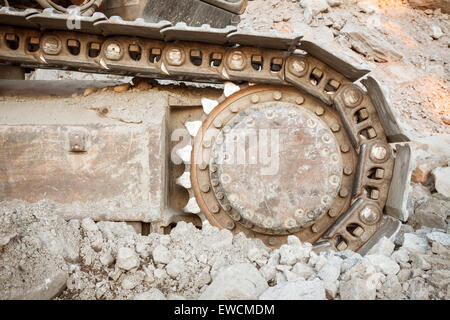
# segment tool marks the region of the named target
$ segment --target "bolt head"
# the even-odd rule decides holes
[[[44,39],[42,48],[44,52],[45,53],[51,55],[56,55],[60,53],[61,49],[61,42],[58,38],[54,37],[48,37]]]
[[[233,230],[235,227],[235,223],[232,221],[228,221],[226,224],[226,228],[230,230]]]
[[[344,174],[347,175],[351,175],[353,171],[354,170],[350,167],[345,167],[344,170]]]
[[[107,45],[105,53],[106,58],[110,60],[119,60],[122,56],[122,50],[119,44],[114,42]]]
[[[348,87],[343,93],[343,98],[344,102],[347,107],[355,107],[361,103],[363,97],[361,92],[355,87]]]
[[[236,50],[237,51],[233,51],[229,57],[228,62],[229,67],[233,70],[238,71],[240,71],[244,69],[245,67],[245,57],[243,53],[243,52]]]
[[[349,192],[347,188],[344,187],[340,189],[339,194],[340,197],[344,198],[348,196]]]
[[[183,64],[184,62],[184,55],[181,49],[177,48],[172,48],[168,50],[166,57],[169,64],[175,66],[179,66]]]
[[[307,63],[305,59],[301,58],[295,58],[291,60],[288,67],[290,72],[296,76],[299,77],[303,76],[306,73],[307,69]]]
[[[260,100],[258,95],[252,95],[251,98],[251,102],[255,104],[259,102],[259,100]]]
[[[273,94],[273,98],[277,101],[279,101],[282,97],[282,93],[279,91],[275,91]]]
[[[333,132],[338,132],[340,129],[340,125],[336,123],[334,124],[332,124],[331,129]]]
[[[325,111],[324,108],[320,107],[317,107],[315,111],[316,115],[320,116],[323,115]]]
[[[359,216],[362,222],[363,222],[368,225],[375,224],[373,223],[377,222],[380,216],[379,211],[375,207],[371,206],[365,206],[360,212]]]
[[[384,146],[380,145],[374,145],[371,149],[370,154],[370,156],[373,160],[378,161],[376,160],[380,161],[386,159],[387,154],[388,152],[386,148]]]
[[[218,213],[220,209],[218,205],[217,204],[213,204],[215,205],[211,206],[211,212],[216,213]]]
[[[348,145],[344,144],[342,146],[341,144],[341,148],[340,146],[342,152],[345,153],[349,151],[350,149]]]

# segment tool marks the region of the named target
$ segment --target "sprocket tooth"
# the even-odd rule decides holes
[[[189,133],[192,137],[195,137],[197,134],[202,125],[202,121],[188,121],[184,124]]]
[[[218,101],[206,98],[202,98],[201,101],[204,113],[207,115],[209,115],[211,112],[219,103]]]
[[[190,172],[186,171],[181,175],[181,176],[176,179],[176,184],[177,184],[185,188],[186,189],[188,189],[192,187],[191,182],[190,176]]]
[[[190,164],[192,150],[192,146],[191,145],[187,145],[184,147],[176,150],[176,154],[180,157],[185,164]]]
[[[189,213],[197,214],[201,212],[201,210],[195,198],[196,197],[191,197],[186,205],[183,209],[184,212]]]
[[[170,75],[169,70],[168,72],[167,68],[164,63],[161,63],[161,70],[164,74],[169,75]]]
[[[224,87],[224,93],[225,97],[228,97],[237,92],[240,91],[240,87],[237,85],[231,82],[225,82]]]
[[[100,65],[105,69],[109,69],[109,68],[103,58],[101,58],[99,62]]]

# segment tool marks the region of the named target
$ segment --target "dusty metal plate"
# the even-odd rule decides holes
[[[217,194],[222,192],[232,206],[241,216],[259,228],[286,232],[306,225],[328,211],[339,190],[343,168],[338,143],[329,127],[314,113],[297,105],[283,102],[267,102],[245,109],[224,125],[230,128],[219,134],[212,149],[213,155],[210,162],[210,168],[214,166],[218,169],[211,173],[211,180],[217,179],[220,183],[214,189]]]
[[[243,29],[239,29],[239,30],[228,35],[228,40],[230,43],[234,43],[246,46],[260,47],[273,49],[288,50],[292,50],[298,45],[300,40],[302,36],[301,34],[293,34],[287,35],[274,32],[256,32],[251,30]]]
[[[38,14],[41,12],[31,8],[24,10],[18,10],[8,7],[0,7],[0,24],[16,26],[29,27],[38,27],[37,24],[27,20],[27,17]]]
[[[204,24],[208,24],[217,28],[224,28],[229,25],[236,24],[239,20],[239,16],[233,13],[205,2],[197,0],[146,0],[142,13],[140,15],[145,21],[152,22],[157,22],[162,20],[166,20],[175,23],[180,22],[184,22],[188,25],[193,26],[200,26]]]
[[[196,27],[188,26],[184,23],[178,23],[174,26],[165,28],[161,31],[166,41],[172,41],[177,40],[202,42],[214,44],[224,44],[228,42],[227,35],[232,32],[237,30],[232,26],[228,26],[225,28],[213,28],[208,25],[204,25],[200,27]]]
[[[391,216],[396,218],[404,222],[408,220],[408,212],[406,207],[407,203],[412,170],[411,151],[411,146],[407,145],[397,145],[396,148],[397,151],[395,163],[393,171],[393,178],[390,186],[386,204],[386,213]]]
[[[145,22],[144,20],[139,18],[134,21],[126,21],[117,16],[112,16],[107,20],[94,22],[94,26],[105,36],[112,35],[119,35],[139,37],[148,38],[158,40],[163,40],[163,35],[161,34],[161,30],[168,27],[172,25],[169,21],[160,21],[156,23]]]
[[[77,15],[73,14],[63,14],[51,8],[47,8],[42,11],[42,13],[28,16],[27,20],[40,26],[41,29],[54,30],[71,30],[81,32],[88,32],[94,34],[99,34],[100,32],[98,28],[94,28],[94,24],[99,21],[108,19],[103,13],[97,12],[90,17]]]
[[[237,14],[241,14],[244,12],[247,5],[248,0],[200,0],[202,1],[213,5],[232,12]]]
[[[388,142],[409,142],[410,140],[403,131],[400,127],[397,121],[390,104],[388,100],[388,94],[384,93],[379,83],[372,77],[370,76],[365,79],[360,80],[367,89],[368,94],[372,101],[374,106],[376,109],[382,125],[388,140]]]
[[[318,44],[311,41],[306,40],[302,40],[300,44],[299,48],[306,51],[309,54],[322,61],[332,68],[339,72],[353,82],[357,80],[367,74],[369,70],[359,68],[348,62],[336,56],[329,51],[325,49]]]

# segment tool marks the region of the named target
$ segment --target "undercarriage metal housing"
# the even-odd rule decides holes
[[[104,3],[104,12],[108,17],[116,15],[121,17],[125,20],[134,20],[138,18],[142,18],[147,22],[152,22],[156,23],[163,20],[169,21],[173,23],[183,22],[190,26],[200,26],[208,23],[211,27],[222,28],[239,22],[239,15],[245,8],[247,1],[237,0],[173,0],[106,0]]]

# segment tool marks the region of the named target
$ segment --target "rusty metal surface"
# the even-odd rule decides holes
[[[200,0],[202,1],[213,5],[219,7],[237,14],[241,14],[244,12],[247,5],[248,0]]]
[[[285,239],[287,234],[296,234],[301,240],[315,242],[321,235],[350,205],[350,193],[356,162],[356,151],[350,148],[350,144],[338,115],[333,109],[307,94],[302,93],[293,88],[269,86],[252,86],[233,95],[218,106],[204,122],[201,131],[195,140],[192,158],[191,180],[199,206],[213,224],[260,238],[269,246],[279,246]],[[244,126],[253,125],[255,129],[286,128],[280,136],[283,141],[280,149],[279,170],[276,176],[264,176],[258,170],[266,166],[250,165],[220,165],[216,163],[217,147],[226,145],[227,135],[222,136],[225,132],[233,138],[233,132]],[[253,152],[246,152],[251,156]]]
[[[314,113],[295,104],[274,101],[257,104],[247,108],[222,125],[230,127],[227,132],[221,131],[214,143],[212,151],[218,158],[211,158],[210,167],[216,166],[216,170],[211,173],[211,181],[215,179],[220,183],[213,188],[217,196],[221,191],[225,197],[219,201],[223,207],[230,204],[237,213],[259,230],[268,229],[269,232],[289,233],[310,223],[329,210],[333,199],[336,197],[342,177],[343,171],[338,143],[328,126]],[[263,150],[262,146],[264,142],[275,148]],[[259,95],[254,94],[253,99],[259,99]],[[262,160],[266,156],[271,162]]]

